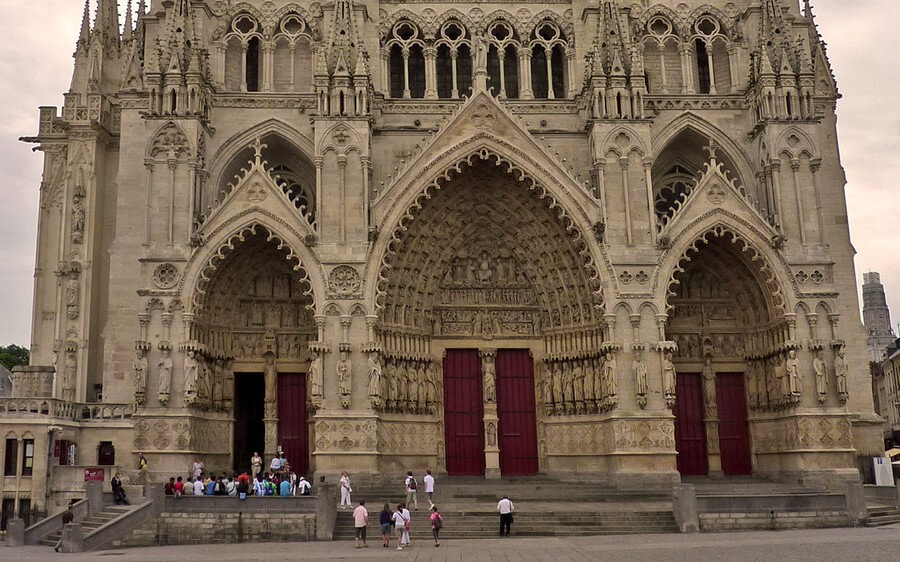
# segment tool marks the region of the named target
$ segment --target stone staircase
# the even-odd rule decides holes
[[[513,536],[575,536],[678,532],[672,511],[671,493],[667,490],[620,490],[597,484],[553,480],[545,477],[507,478],[497,481],[475,478],[443,476],[436,484],[435,502],[444,518],[441,538],[487,538],[499,535],[499,517],[496,510],[497,500],[506,493],[516,506],[512,531]],[[353,494],[354,508],[360,499],[366,499],[370,522],[367,533],[372,544],[380,543],[379,513],[386,501],[392,510],[405,499],[401,481],[398,485],[373,484],[356,487]],[[411,541],[431,540],[428,504],[423,487],[420,483],[418,512],[410,507],[412,518]],[[334,540],[351,540],[354,536],[352,509],[338,510]]]
[[[900,509],[896,509],[889,507],[870,507],[868,510],[868,516],[865,523],[865,526],[870,527],[878,527],[900,523]]]
[[[81,520],[76,519],[75,523],[80,523],[82,528],[82,535],[85,536],[104,525],[117,518],[130,512],[136,506],[130,505],[106,505],[101,512],[93,514]],[[55,532],[41,540],[39,544],[49,546],[55,546],[59,540],[61,535],[61,530]]]

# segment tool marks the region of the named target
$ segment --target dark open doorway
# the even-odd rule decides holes
[[[265,443],[263,418],[264,412],[264,398],[265,390],[262,373],[235,373],[234,410],[235,419],[233,440],[234,444],[234,470],[249,470],[251,457],[256,451],[263,457]]]

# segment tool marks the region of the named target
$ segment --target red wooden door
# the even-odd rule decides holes
[[[443,365],[446,469],[449,475],[483,475],[485,470],[482,379],[481,360],[477,350],[472,349],[447,350]]]
[[[532,475],[537,473],[538,466],[533,366],[533,362],[528,350],[498,350],[496,360],[497,386],[497,406],[499,421],[500,470],[502,475]]]
[[[678,451],[677,462],[678,471],[683,475],[706,475],[708,471],[708,464],[705,431],[703,416],[704,410],[701,375],[694,373],[678,373],[676,381],[675,426],[676,450]]]
[[[718,373],[716,379],[717,404],[719,421],[718,427],[722,469],[726,475],[749,475],[751,471],[751,465],[748,422],[745,395],[744,375],[740,373]]]
[[[306,474],[309,468],[309,456],[305,375],[301,373],[279,373],[277,377],[278,383],[278,428],[279,442],[292,469],[299,474]]]

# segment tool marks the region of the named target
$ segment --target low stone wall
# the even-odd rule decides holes
[[[162,513],[157,518],[142,525],[112,543],[112,547],[171,545],[280,541],[299,541],[316,540],[316,513],[294,513],[234,512],[222,513],[193,511],[189,512],[167,512]]]
[[[815,510],[811,511],[781,511],[759,512],[729,513],[709,513],[699,514],[701,532],[745,531],[756,530],[789,529],[843,527],[851,527],[856,525],[855,519],[845,510]]]

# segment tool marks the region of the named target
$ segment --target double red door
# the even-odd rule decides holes
[[[306,393],[306,382],[304,373],[279,373],[277,377],[278,383],[278,430],[279,442],[292,469],[299,474],[306,474],[309,468],[309,456]]]
[[[443,364],[445,423],[445,448],[447,473],[453,475],[483,475],[485,470],[482,372],[480,356],[477,349],[453,349],[446,352]]]
[[[705,429],[703,418],[704,406],[701,375],[694,373],[678,373],[676,380],[676,400],[674,409],[676,449],[678,453],[677,460],[677,469],[683,475],[706,475],[708,471],[708,465]]]
[[[500,467],[502,475],[532,475],[537,473],[538,465],[533,366],[533,362],[528,350],[498,350],[496,358],[497,386],[497,405],[499,421],[499,433]]]
[[[722,470],[727,475],[749,475],[751,471],[751,465],[749,435],[745,394],[744,376],[740,373],[718,373],[716,379],[716,389],[719,421],[718,428]]]

